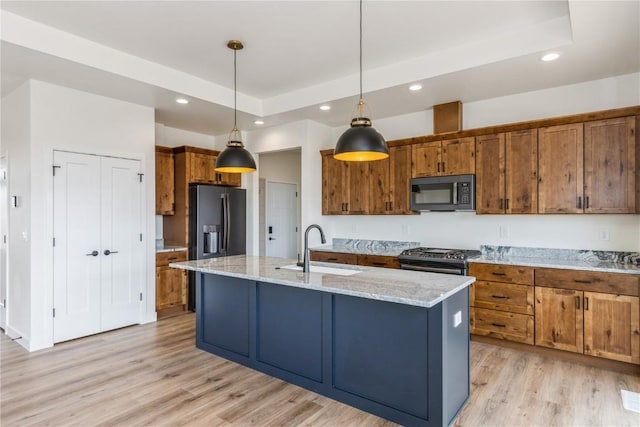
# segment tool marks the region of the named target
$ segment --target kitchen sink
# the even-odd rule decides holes
[[[331,274],[347,276],[353,275],[361,272],[360,270],[356,270],[340,268],[310,265],[310,272],[317,273]],[[302,266],[292,265],[288,265],[280,267],[281,269],[285,269],[297,271],[302,271]]]

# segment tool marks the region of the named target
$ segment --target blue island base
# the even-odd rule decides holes
[[[205,273],[196,273],[196,344],[198,348],[400,424],[408,426],[446,426],[452,421],[469,397],[469,339],[468,288],[463,289],[432,307],[427,308]]]

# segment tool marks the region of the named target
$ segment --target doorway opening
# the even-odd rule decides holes
[[[300,231],[301,221],[301,196],[300,192],[301,182],[301,152],[300,148],[289,150],[260,154],[259,161],[259,238],[259,255],[290,258],[298,258],[301,253]]]

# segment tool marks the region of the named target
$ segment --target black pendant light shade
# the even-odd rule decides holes
[[[334,158],[343,161],[370,161],[381,160],[389,157],[389,151],[385,140],[381,134],[372,127],[370,119],[365,117],[364,108],[364,102],[362,98],[362,0],[360,0],[360,99],[358,103],[358,110],[357,117],[353,118],[349,129],[344,132],[338,140],[334,150]]]
[[[388,147],[382,135],[371,126],[371,121],[367,118],[361,117],[357,117],[351,120],[351,127],[342,134],[338,141],[334,150],[334,158],[338,160],[347,161],[372,161],[386,159],[389,155]]]
[[[214,169],[216,172],[227,173],[240,173],[255,172],[257,168],[254,160],[250,153],[245,149],[241,140],[241,136],[240,132],[237,128],[237,101],[236,78],[237,73],[236,60],[236,52],[244,47],[241,41],[235,40],[230,40],[226,46],[234,51],[234,127],[230,134],[226,147],[216,158]]]

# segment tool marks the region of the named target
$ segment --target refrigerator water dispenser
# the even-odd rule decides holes
[[[204,241],[204,254],[215,254],[219,253],[219,225],[203,225]]]

